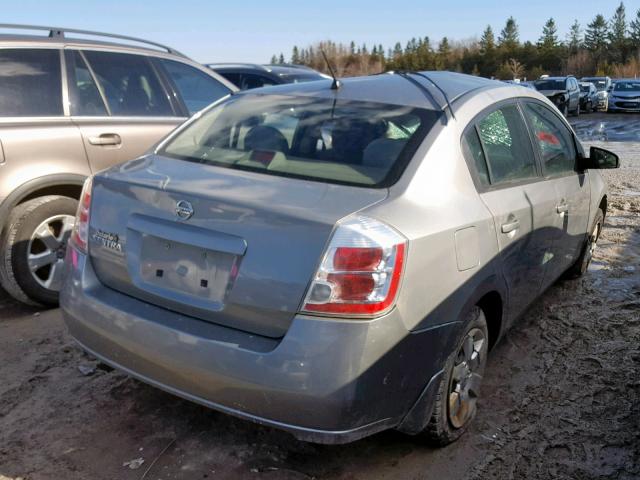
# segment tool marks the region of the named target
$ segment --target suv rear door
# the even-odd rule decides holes
[[[72,119],[80,128],[92,171],[96,172],[141,155],[185,119],[171,102],[170,95],[158,77],[148,57],[142,55],[116,52],[87,50],[83,51],[68,49],[66,55]]]
[[[557,233],[554,237],[554,251],[557,255],[550,261],[544,285],[548,286],[570,267],[580,253],[588,227],[590,196],[590,184],[587,177],[588,172],[576,172],[577,154],[573,134],[551,109],[540,103],[526,100],[523,104],[523,111],[533,137],[547,183],[554,187],[556,201],[555,212],[558,217],[558,226]]]
[[[506,103],[480,115],[474,125],[466,131],[463,142],[471,169],[477,172],[476,178],[482,199],[493,215],[503,273],[508,287],[508,314],[510,319],[517,317],[540,292],[552,244],[550,235],[556,219],[553,209],[555,205],[555,193],[552,187],[544,182],[534,155],[528,132],[519,109],[516,103]]]

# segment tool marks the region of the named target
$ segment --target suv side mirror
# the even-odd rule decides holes
[[[579,158],[579,165],[581,170],[592,169],[612,169],[619,168],[619,158],[617,154],[599,147],[591,146],[590,149],[590,153],[588,158]]]

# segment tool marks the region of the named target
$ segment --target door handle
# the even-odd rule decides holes
[[[510,222],[502,224],[501,229],[502,233],[509,233],[513,231],[518,229],[520,227],[520,223],[518,219],[512,219]]]
[[[93,136],[88,138],[88,140],[91,145],[102,146],[111,146],[120,145],[122,142],[121,138],[118,134],[112,133],[105,133],[98,136]]]
[[[569,211],[569,207],[567,203],[561,203],[556,206],[556,210],[558,214],[566,213]]]

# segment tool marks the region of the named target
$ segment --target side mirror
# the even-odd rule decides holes
[[[593,169],[612,169],[619,168],[619,157],[614,153],[602,148],[591,146],[590,149],[590,153],[588,158],[581,158],[579,161],[580,170]]]

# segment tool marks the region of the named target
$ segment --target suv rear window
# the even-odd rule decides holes
[[[4,117],[47,116],[63,116],[60,64],[60,52],[56,49],[2,49],[0,53],[0,116]]]
[[[536,89],[541,90],[563,90],[567,89],[567,86],[565,80],[539,80],[534,83]]]
[[[363,186],[381,187],[394,183],[427,131],[432,127],[438,117],[436,112],[411,107],[310,97],[274,95],[244,94],[235,97],[214,107],[176,136],[160,153],[175,158],[200,162],[228,168],[257,171],[268,174]]]

